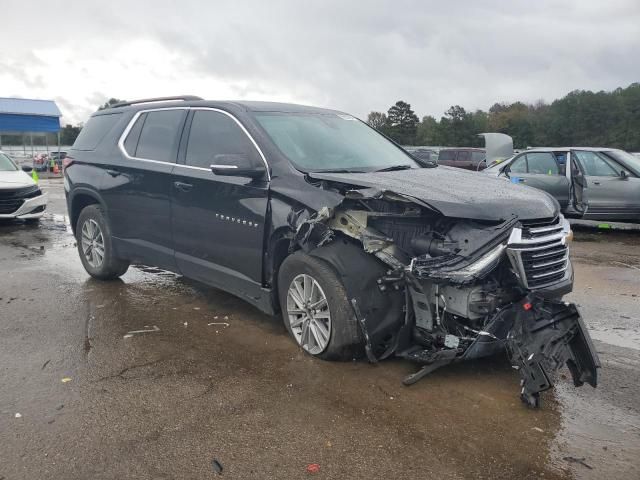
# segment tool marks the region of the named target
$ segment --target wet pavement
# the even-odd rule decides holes
[[[159,270],[133,266],[121,281],[104,283],[90,279],[82,268],[66,220],[61,181],[42,181],[53,203],[39,226],[0,223],[0,479],[139,479],[216,478],[213,459],[222,464],[222,476],[230,478],[455,478],[638,478],[640,456],[640,232],[578,229],[572,249],[577,284],[569,299],[579,304],[603,363],[598,389],[572,387],[568,371],[563,371],[554,390],[543,394],[543,408],[528,410],[518,399],[518,377],[503,357],[445,368],[409,388],[402,386],[401,379],[416,368],[404,361],[337,363],[319,361],[302,354],[288,338],[280,318],[270,318],[232,296]],[[320,464],[319,474],[307,473],[308,464]]]

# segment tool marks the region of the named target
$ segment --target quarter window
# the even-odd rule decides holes
[[[177,147],[179,139],[179,135],[185,114],[185,110],[161,110],[146,112],[146,117],[143,122],[138,143],[133,156],[140,158],[168,162],[174,162],[176,157]]]
[[[91,151],[96,149],[98,145],[107,134],[114,126],[121,117],[120,113],[113,114],[97,115],[90,118],[86,125],[82,129],[80,133],[74,142],[73,149],[85,151]]]
[[[190,130],[185,161],[186,165],[208,168],[213,164],[225,164],[234,165],[233,157],[241,155],[247,157],[257,165],[259,161],[256,150],[249,138],[233,119],[221,112],[206,110],[198,110],[194,113]]]

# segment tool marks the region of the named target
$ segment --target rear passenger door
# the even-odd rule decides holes
[[[108,214],[115,245],[119,255],[132,261],[136,261],[176,271],[171,232],[170,209],[171,176],[177,157],[177,151],[187,112],[184,108],[144,110],[136,114],[123,134],[118,145],[119,152],[118,159],[107,167],[102,187],[102,193],[108,208]]]
[[[555,156],[552,152],[529,152],[520,155],[513,160],[509,169],[509,175],[514,183],[520,183],[543,190],[554,196],[559,203],[562,209],[565,210],[569,202],[569,181],[565,174],[564,170],[558,163]]]
[[[185,139],[180,146],[180,160],[173,174],[172,191],[172,228],[174,240],[176,261],[181,272],[186,276],[202,281],[246,298],[255,303],[261,294],[263,246],[268,199],[268,177],[264,158],[240,123],[228,113],[214,109],[198,108],[191,111],[185,132]],[[265,178],[253,180],[248,177],[215,175],[209,167],[221,158],[232,158],[239,155],[249,157],[254,164],[265,167]]]

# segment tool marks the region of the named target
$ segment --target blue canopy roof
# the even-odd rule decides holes
[[[58,132],[60,129],[60,120],[61,113],[55,102],[51,100],[40,100],[13,98],[0,98],[0,132],[22,132],[26,133],[45,132]]]

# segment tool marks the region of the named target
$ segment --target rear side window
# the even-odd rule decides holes
[[[95,150],[100,142],[114,126],[121,117],[121,113],[115,113],[117,114],[99,115],[91,117],[81,131],[73,145],[73,149],[86,151]]]
[[[457,161],[462,162],[467,162],[471,161],[471,152],[469,151],[459,151],[458,154]]]
[[[233,155],[246,155],[254,162],[258,162],[257,152],[253,144],[248,137],[232,118],[220,112],[204,110],[197,110],[194,114],[190,130],[185,161],[186,165],[194,166],[208,169],[213,164],[233,164]]]
[[[146,113],[146,117],[141,125],[141,129],[134,156],[138,158],[145,159],[168,162],[174,162],[177,154],[177,147],[182,126],[185,115],[185,110],[160,110]],[[131,155],[129,148],[133,150],[133,145],[129,144],[127,152]],[[133,129],[138,128],[135,124]]]
[[[445,161],[451,161],[455,159],[455,154],[456,152],[452,150],[443,150],[439,152],[438,160]]]
[[[509,172],[514,173],[527,173],[527,168],[526,157],[527,156],[523,155],[519,157],[518,157],[513,161],[509,167]]]
[[[544,152],[535,152],[526,154],[528,163],[528,172],[534,174],[558,175],[559,171],[557,163],[553,154]]]
[[[486,152],[474,151],[470,154],[472,155],[472,160],[476,163],[478,163],[484,161],[486,157]]]

